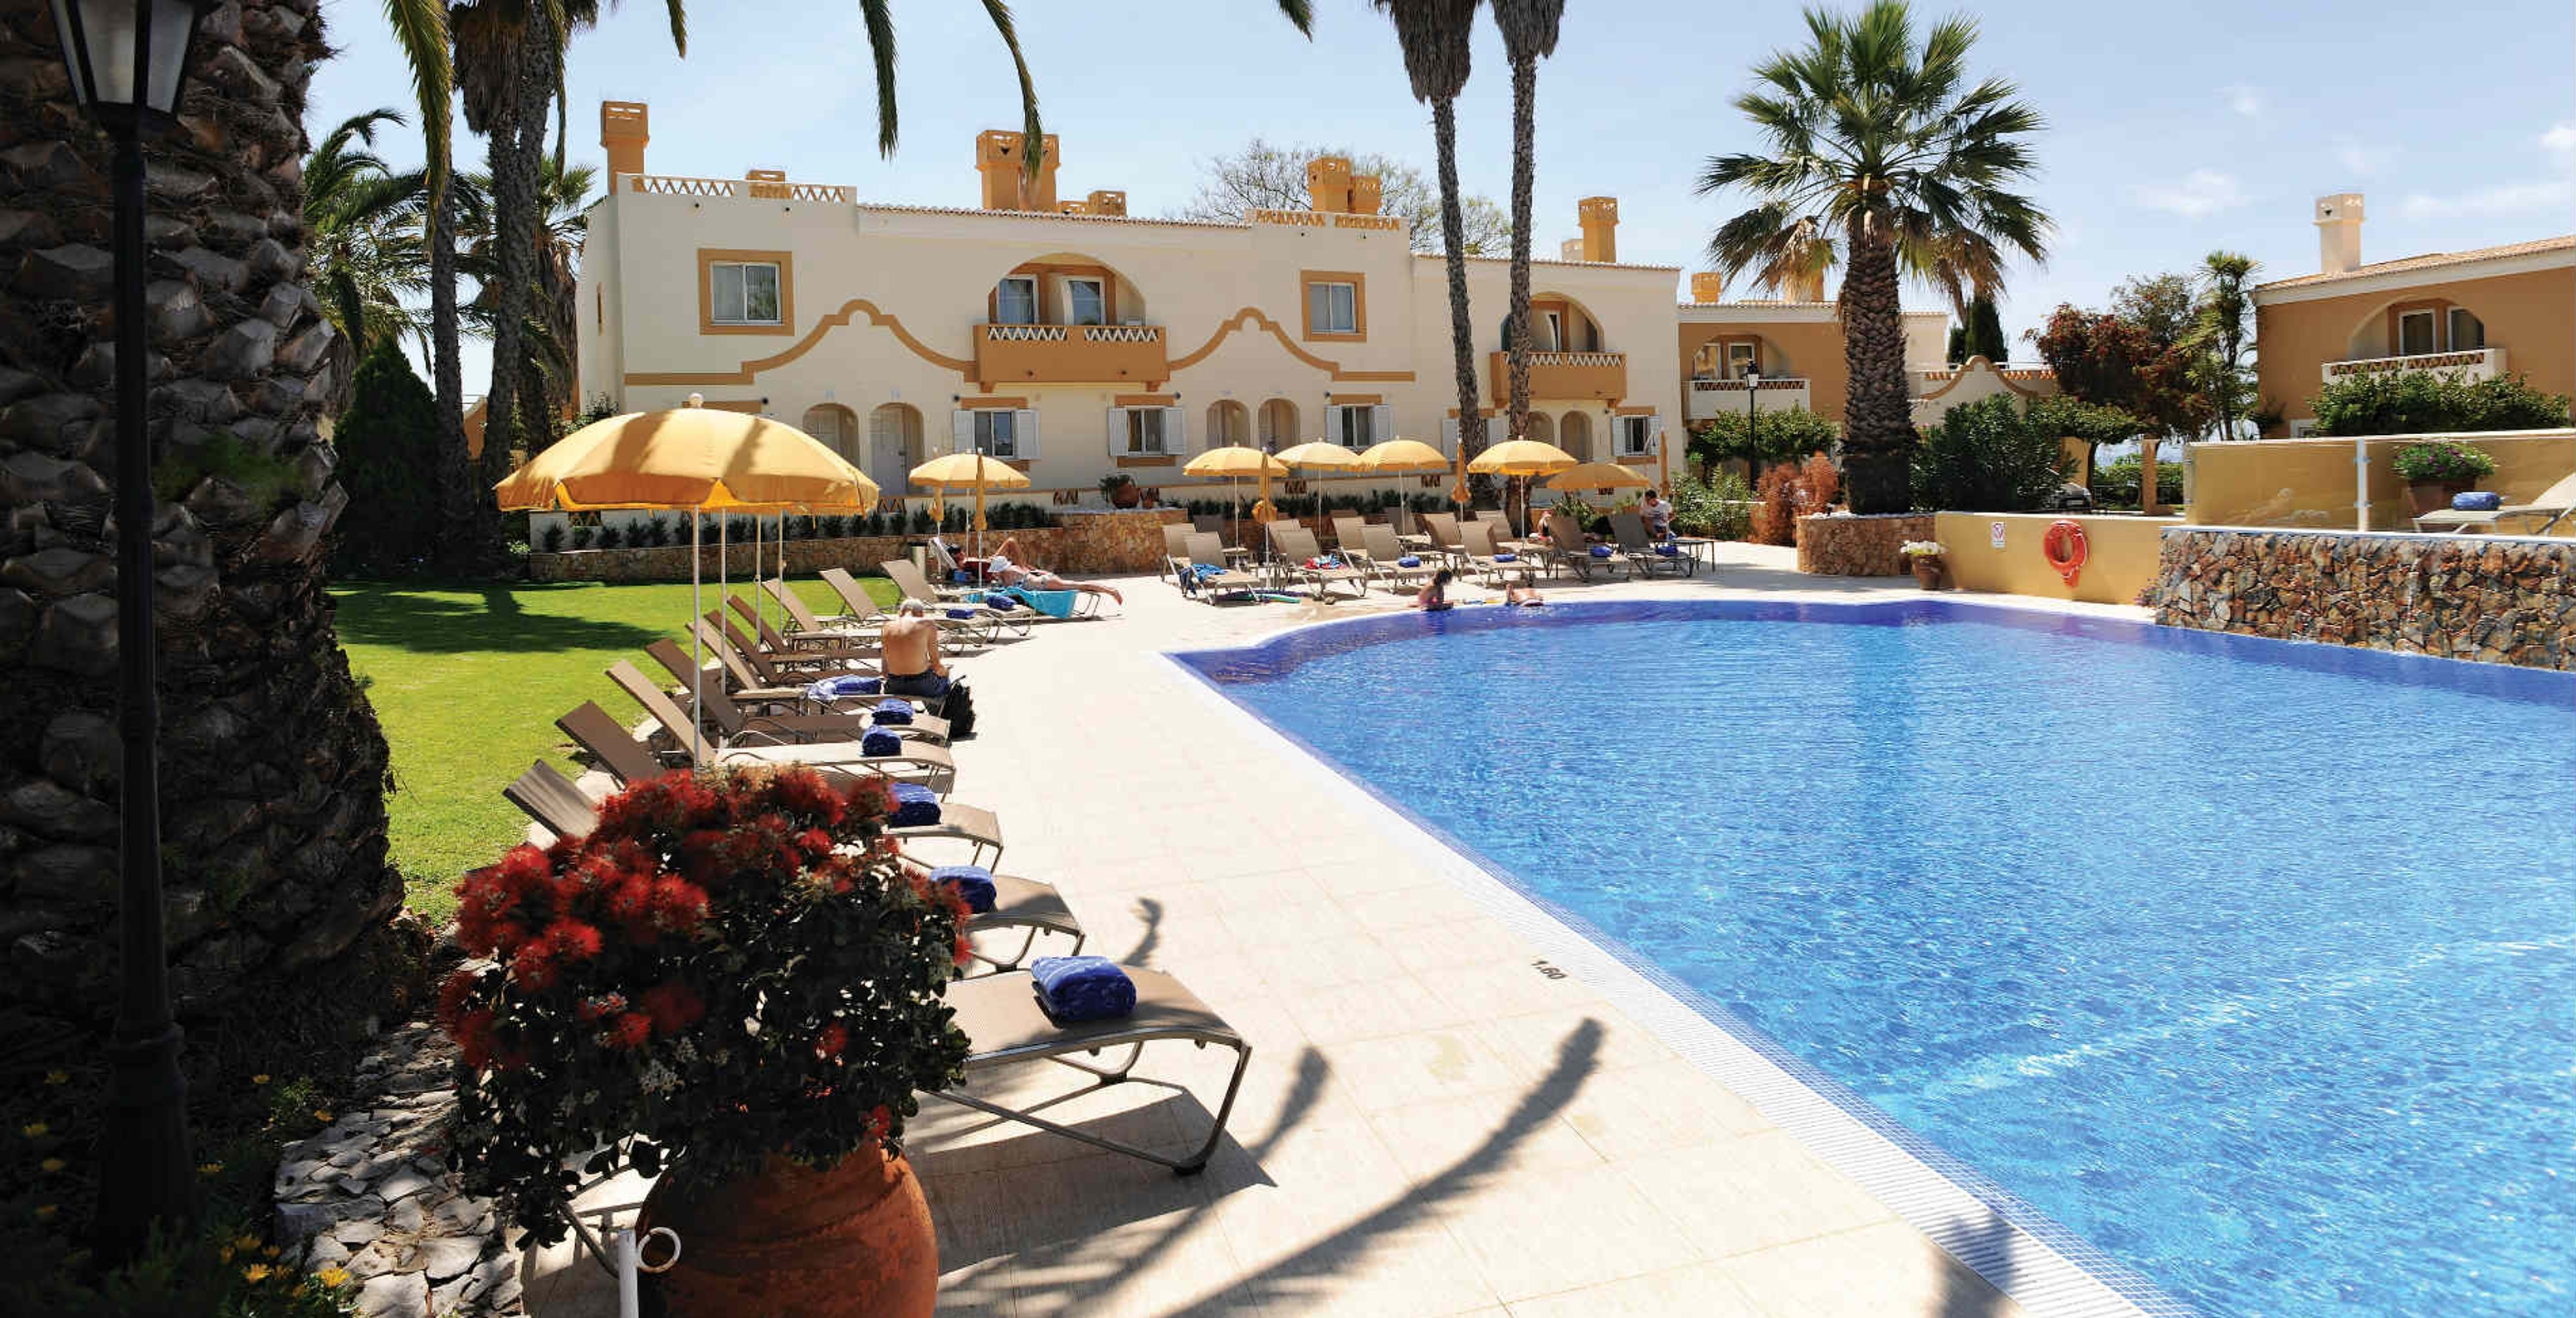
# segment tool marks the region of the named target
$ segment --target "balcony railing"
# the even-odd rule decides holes
[[[1687,381],[1685,415],[1688,420],[1706,420],[1723,413],[1741,414],[1747,406],[1748,382],[1742,379],[1694,379]],[[1757,413],[1809,409],[1809,381],[1802,377],[1764,377],[1752,394],[1752,406]]]
[[[2468,350],[2324,362],[2321,379],[2327,383],[2360,375],[2388,372],[2427,370],[2458,374],[2465,381],[2474,382],[2492,378],[2505,373],[2505,350],[2499,346]]]
[[[1288,209],[1257,208],[1248,212],[1248,221],[1258,224],[1278,224],[1318,228],[1327,227],[1379,230],[1395,230],[1403,228],[1403,220],[1387,215],[1292,210]]]
[[[793,182],[769,178],[755,179],[714,179],[636,174],[621,176],[623,189],[637,194],[700,197],[728,197],[856,203],[856,188],[851,185],[830,185]]]
[[[1627,396],[1625,353],[1615,352],[1575,352],[1548,350],[1530,352],[1530,398],[1551,400],[1576,399],[1616,400]],[[1509,353],[1496,351],[1489,354],[1489,374],[1494,399],[1498,404],[1509,400]]]
[[[1162,326],[1118,325],[1085,326],[992,324],[974,327],[976,375],[988,388],[1014,383],[1051,384],[1133,383],[1156,387],[1169,378],[1165,333]]]

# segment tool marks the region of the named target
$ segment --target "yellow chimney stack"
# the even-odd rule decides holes
[[[1582,260],[1607,263],[1616,261],[1615,231],[1618,219],[1618,206],[1615,198],[1604,196],[1582,198],[1578,204],[1582,235]]]
[[[1569,262],[1580,262],[1588,259],[1585,254],[1585,240],[1581,238],[1572,238],[1561,241],[1559,259]]]
[[[791,194],[784,170],[754,169],[746,172],[745,178],[749,183],[748,194],[754,198],[786,199]]]
[[[1126,201],[1123,190],[1102,190],[1093,190],[1088,195],[1084,208],[1085,213],[1097,216],[1117,216],[1122,217],[1126,215]]]
[[[1351,162],[1345,157],[1326,156],[1310,161],[1307,172],[1311,210],[1316,212],[1347,213],[1352,210],[1352,189]]]
[[[1042,141],[1038,175],[1033,184],[1024,178],[1025,134],[1003,130],[986,130],[976,138],[976,161],[981,180],[981,207],[987,210],[1052,212],[1058,209],[1055,196],[1056,173],[1059,162],[1058,137],[1049,133]]]
[[[615,192],[617,176],[643,173],[645,168],[645,150],[648,140],[648,107],[642,102],[603,101],[600,108],[601,144],[607,158],[610,191]]]
[[[1350,181],[1350,211],[1355,214],[1375,215],[1380,213],[1382,201],[1382,181],[1378,175],[1353,175]]]
[[[1715,303],[1724,301],[1724,275],[1718,272],[1694,272],[1691,277],[1691,294],[1693,303]]]

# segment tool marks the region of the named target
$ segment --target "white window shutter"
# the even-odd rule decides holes
[[[966,409],[959,409],[953,412],[953,442],[952,453],[970,453],[975,451],[974,411]]]
[[[1393,436],[1391,405],[1379,404],[1372,407],[1372,430],[1370,438],[1372,444],[1383,442]]]
[[[1461,442],[1461,420],[1455,415],[1444,417],[1441,426],[1441,434],[1440,449],[1444,454],[1455,455]]]
[[[1033,409],[1019,409],[1014,412],[1014,438],[1016,458],[1023,461],[1034,461],[1039,455],[1039,435],[1038,412]]]
[[[1107,451],[1113,458],[1125,451],[1127,408],[1112,406],[1106,412]]]
[[[1187,453],[1186,430],[1183,409],[1177,406],[1168,406],[1162,409],[1164,414],[1164,444],[1166,453],[1177,455]]]
[[[1648,454],[1659,454],[1664,438],[1664,423],[1660,411],[1648,415],[1649,434],[1647,450]]]
[[[1346,405],[1328,405],[1324,408],[1324,420],[1323,437],[1326,441],[1338,444],[1343,442],[1346,423],[1344,416]]]

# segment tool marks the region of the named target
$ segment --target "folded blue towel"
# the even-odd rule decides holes
[[[893,726],[909,725],[914,721],[915,711],[910,702],[902,699],[888,698],[879,701],[872,710],[872,721],[878,725]]]
[[[2486,491],[2463,492],[2452,497],[2452,509],[2464,511],[2495,511],[2501,507],[2501,496],[2499,492]]]
[[[1678,546],[1667,543],[1660,543],[1653,546],[1654,552],[1661,556],[1668,557],[1678,556],[1679,552]]]
[[[863,755],[871,757],[890,756],[900,754],[903,748],[903,740],[900,734],[889,728],[878,727],[867,730],[861,738],[861,750]]]
[[[933,885],[946,883],[955,885],[972,913],[988,913],[994,909],[997,898],[996,888],[991,871],[984,866],[961,865],[935,868],[927,876]]]
[[[853,675],[843,675],[821,679],[806,687],[808,697],[817,701],[825,701],[859,695],[877,694],[882,688],[879,678]]]
[[[1517,561],[1517,555],[1512,552],[1502,552],[1493,555],[1493,561],[1500,562],[1512,562]]]
[[[1191,579],[1196,582],[1204,582],[1223,576],[1223,569],[1215,565],[1207,564],[1191,564],[1188,570]]]
[[[1137,999],[1134,984],[1116,964],[1101,956],[1039,957],[1030,963],[1030,972],[1043,1007],[1059,1021],[1079,1021],[1123,1017],[1132,1013]]]
[[[953,584],[971,584],[974,579],[971,573],[963,569],[958,569],[951,572],[951,579]]]
[[[953,607],[944,610],[945,616],[954,620],[971,620],[978,616],[975,609],[968,607]]]
[[[1405,568],[1415,568],[1421,566],[1422,560],[1416,555],[1407,554],[1400,557],[1396,560],[1397,566]]]
[[[937,796],[930,788],[914,784],[895,784],[890,788],[895,807],[887,825],[893,827],[923,827],[940,823],[940,806]]]
[[[1597,544],[1589,547],[1589,552],[1592,557],[1600,559],[1606,559],[1613,556],[1613,551],[1609,546]]]

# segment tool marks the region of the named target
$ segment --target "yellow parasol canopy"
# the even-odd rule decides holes
[[[1418,440],[1395,438],[1376,444],[1359,454],[1361,471],[1389,474],[1415,474],[1445,471],[1451,466],[1450,459],[1433,447]]]
[[[1467,471],[1480,474],[1514,476],[1534,476],[1555,473],[1578,465],[1573,457],[1557,447],[1542,441],[1524,439],[1508,441],[1488,448],[1467,465]]]
[[[1193,477],[1244,477],[1256,475],[1288,475],[1288,469],[1280,460],[1257,449],[1244,446],[1226,446],[1208,450],[1190,461],[1183,469],[1184,474]]]
[[[1289,467],[1336,471],[1357,469],[1362,463],[1361,455],[1340,445],[1319,439],[1297,445],[1276,455],[1277,461]]]
[[[935,458],[907,472],[910,483],[937,489],[1026,489],[1031,483],[1027,476],[1003,461],[980,453],[954,453]]]
[[[586,425],[543,451],[494,487],[502,510],[581,510],[622,507],[750,511],[790,506],[872,509],[879,496],[874,482],[819,441],[792,426],[755,414],[692,406],[672,410],[624,414]]]
[[[1559,490],[1642,488],[1649,486],[1644,476],[1627,467],[1609,463],[1587,462],[1553,473],[1544,483],[1549,488]]]

